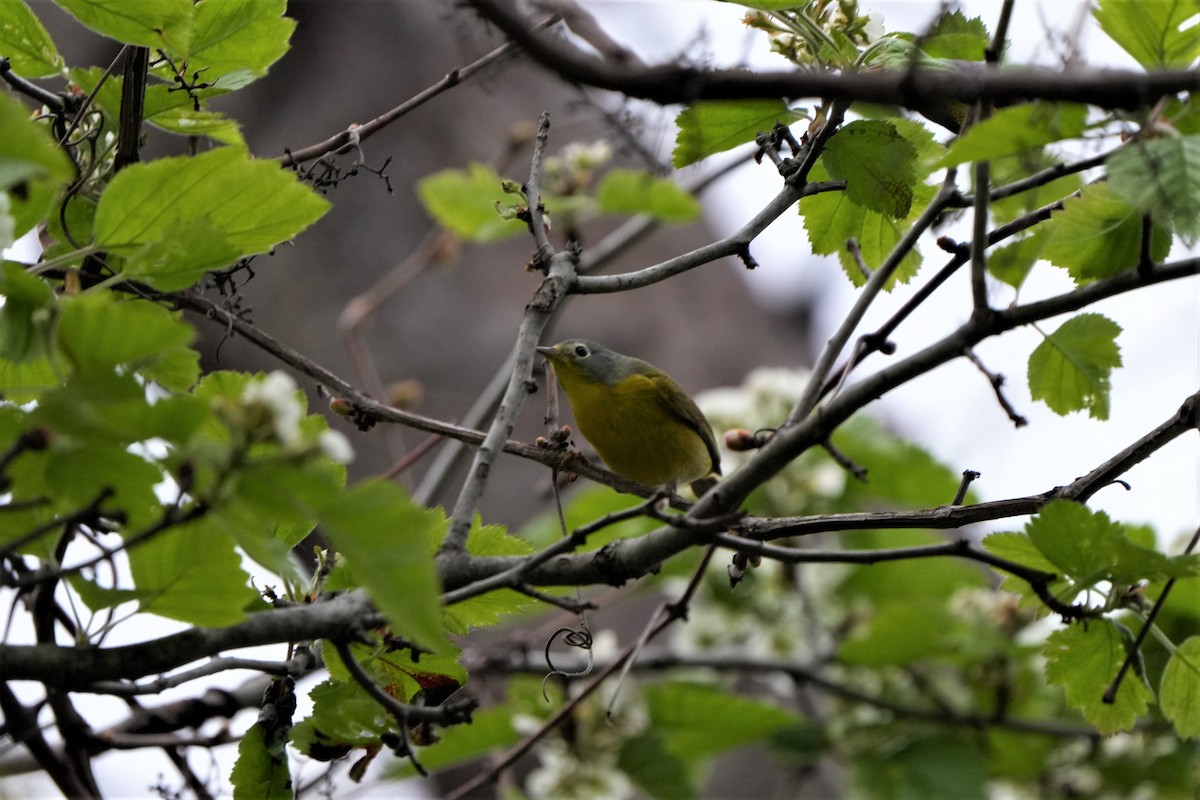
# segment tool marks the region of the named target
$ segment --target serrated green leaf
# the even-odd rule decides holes
[[[233,537],[226,532],[209,527],[202,536],[196,536],[190,524],[185,523],[168,529],[131,549],[129,553],[130,572],[140,597],[140,610],[195,625],[206,626],[222,626],[234,624],[245,619],[247,609],[259,596],[249,585],[249,577],[241,568],[241,558],[234,546]]]
[[[188,57],[188,73],[200,70],[200,80],[209,82],[236,71],[244,70],[261,77],[290,47],[289,41],[296,25],[295,21],[285,16],[287,0],[202,0],[195,6],[195,19]]]
[[[149,243],[178,233],[181,227],[203,219],[207,229],[218,231],[243,255],[265,252],[277,244],[295,236],[327,212],[330,204],[272,162],[251,160],[246,152],[233,148],[221,148],[193,157],[166,158],[146,164],[134,164],[119,172],[102,196],[95,217],[95,234],[98,246],[126,255]],[[227,250],[212,254],[212,269],[228,265]]]
[[[1200,24],[1194,20],[1200,12],[1200,3],[1195,0],[1101,0],[1093,12],[1102,30],[1141,64],[1149,69],[1185,68],[1191,65],[1200,54]],[[1183,28],[1185,22],[1191,23]]]
[[[684,682],[670,682],[647,686],[643,692],[652,725],[664,738],[668,751],[684,760],[691,760],[766,739],[782,727],[796,724],[800,720],[796,715],[775,705],[734,695],[710,685]]]
[[[996,556],[1009,560],[1033,569],[1048,573],[1059,573],[1059,568],[1047,558],[1027,534],[1013,531],[993,533],[985,536],[981,543],[984,549]]]
[[[0,53],[8,58],[13,72],[25,78],[40,78],[57,74],[63,66],[63,61],[48,33],[40,21],[21,0],[0,0]]]
[[[428,556],[428,543],[439,536],[446,519],[439,512],[416,505],[395,485],[379,480],[372,480],[358,484],[319,512],[321,523],[329,539],[350,564],[398,635],[434,652],[448,652],[453,649],[443,625],[439,583],[432,559]]]
[[[947,153],[935,165],[941,168],[969,162],[981,161],[1016,155],[1059,140],[1081,137],[1086,125],[1087,106],[1076,104],[1028,103],[998,110],[989,118],[973,126],[953,143]]]
[[[1127,674],[1111,704],[1104,703],[1102,698],[1125,657],[1125,644],[1117,627],[1107,620],[1092,620],[1086,626],[1078,624],[1055,632],[1046,641],[1043,652],[1047,660],[1045,674],[1050,683],[1063,689],[1067,704],[1081,711],[1087,720],[1103,734],[1108,735],[1131,728],[1139,716],[1145,712],[1152,694],[1134,670]]]
[[[1052,571],[1060,571],[1072,576],[1094,580],[1108,575],[1118,559],[1116,542],[1124,536],[1121,525],[1112,521],[1103,511],[1093,512],[1082,504],[1057,499],[1046,506],[1026,524],[1026,532],[1030,540],[1055,567]]]
[[[465,634],[472,629],[496,625],[505,617],[524,612],[533,605],[532,598],[510,589],[498,589],[446,607],[444,612],[446,626],[452,633]],[[476,518],[468,535],[467,550],[472,556],[524,556],[533,552],[533,548],[527,540],[508,534],[506,527],[495,525],[483,525],[480,519]],[[430,541],[430,558],[433,558],[441,542],[441,538]],[[443,525],[438,531],[444,531],[449,525]]]
[[[1173,229],[1191,246],[1200,236],[1200,135],[1188,135],[1134,142],[1112,154],[1107,160],[1110,187],[1137,211],[1150,215],[1158,222]]]
[[[1124,272],[1137,266],[1141,258],[1142,215],[1129,205],[1105,182],[1084,187],[1080,198],[1067,198],[1062,211],[1054,213],[1044,227],[1048,241],[1042,256],[1057,266],[1064,267],[1079,284]],[[1151,238],[1151,257],[1156,260],[1164,259],[1170,248],[1170,235],[1156,225]]]
[[[20,237],[44,218],[60,187],[73,178],[74,172],[72,163],[50,138],[47,126],[33,122],[28,109],[5,93],[0,93],[0,142],[4,142],[4,149],[0,153],[0,190],[8,193],[8,215],[12,217],[12,237]]]
[[[770,132],[776,122],[787,125],[801,118],[802,114],[792,110],[781,100],[755,100],[706,101],[692,104],[675,118],[678,129],[672,163],[677,169],[698,162],[709,156],[755,140],[758,132]]]
[[[1072,318],[1046,337],[1030,355],[1028,367],[1028,382],[1032,398],[1043,401],[1052,410],[1061,415],[1086,409],[1091,417],[1103,420],[1108,418],[1111,371],[1123,363],[1116,340],[1121,331],[1120,325],[1099,314],[1087,313]]]
[[[193,328],[181,319],[180,315],[155,304],[138,300],[118,301],[108,293],[91,293],[61,299],[56,341],[67,359],[81,372],[107,371],[118,365],[128,364],[138,367],[153,363],[165,354],[189,344],[195,335]]]
[[[612,169],[603,178],[596,190],[598,203],[602,211],[623,214],[646,214],[662,222],[675,223],[692,221],[699,216],[701,209],[699,202],[688,192],[669,179],[659,178],[647,172],[628,169]]]
[[[428,214],[442,226],[465,240],[484,243],[497,241],[523,232],[527,228],[521,221],[502,218],[497,207],[514,203],[514,196],[505,193],[502,187],[503,179],[490,167],[473,162],[464,170],[442,170],[417,181],[417,193]]]
[[[1046,246],[1047,237],[1044,231],[1039,229],[1031,235],[994,250],[987,256],[987,271],[997,279],[1015,288],[1019,288],[1023,283],[1041,256]]]
[[[287,755],[284,751],[274,752],[266,745],[264,725],[256,721],[243,735],[237,749],[238,755],[230,775],[234,800],[286,800],[294,796]]]
[[[869,210],[851,200],[845,192],[825,192],[801,201],[798,207],[814,253],[820,255],[837,254],[842,268],[854,286],[864,286],[867,280],[846,247],[847,240],[852,238],[858,241],[862,257],[868,268],[873,269],[881,265],[904,235],[902,225],[883,214]],[[918,272],[921,264],[921,253],[914,247],[905,256],[884,289],[891,290],[895,285],[906,283]],[[818,163],[810,177],[813,181],[827,180],[828,176],[822,164]],[[916,189],[919,197],[923,192],[923,184]]]
[[[1192,636],[1181,644],[1172,655],[1164,671],[1159,690],[1158,703],[1164,714],[1172,723],[1179,737],[1200,739],[1200,636]]]
[[[192,32],[193,9],[191,0],[55,0],[58,4],[88,28],[123,43],[143,46],[153,49],[164,49],[176,53],[186,53]]]
[[[980,17],[967,18],[959,9],[942,13],[928,31],[923,33],[920,39],[921,49],[931,58],[973,61],[982,61],[991,38],[983,21]]]
[[[373,699],[354,681],[342,681],[329,679],[317,685],[310,691],[309,696],[314,703],[311,716],[292,728],[292,743],[302,752],[311,755],[314,744],[334,748],[373,746],[378,744],[380,736],[394,728],[395,723],[379,703]]]
[[[908,215],[913,201],[913,189],[916,183],[917,150],[891,123],[880,120],[856,120],[846,125],[830,139],[821,157],[832,179],[847,181],[846,195],[857,204],[895,219],[902,219]]]

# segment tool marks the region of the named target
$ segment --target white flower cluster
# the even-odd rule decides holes
[[[779,368],[760,368],[749,373],[741,386],[711,390],[697,395],[696,402],[710,422],[722,447],[722,467],[725,474],[730,473],[753,455],[753,451],[734,452],[723,446],[723,431],[745,428],[752,433],[767,433],[787,418],[793,405],[803,392],[809,380],[808,371]],[[776,514],[798,514],[814,500],[838,497],[844,490],[847,477],[845,470],[820,453],[810,453],[794,461],[763,487],[763,498],[769,505],[768,512]]]
[[[300,426],[307,413],[302,393],[291,376],[281,371],[273,371],[265,376],[252,380],[244,389],[240,399],[249,434],[254,438],[274,440],[288,453],[301,453],[314,450],[339,463],[348,463],[354,459],[353,449],[345,436],[339,432],[327,429],[320,432],[313,442]]]

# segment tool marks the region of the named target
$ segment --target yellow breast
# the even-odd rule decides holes
[[[613,472],[635,481],[652,486],[687,483],[712,473],[712,459],[702,436],[665,403],[651,378],[644,375],[630,375],[612,387],[602,383],[576,380],[564,375],[562,379],[563,388],[571,404],[579,430]]]

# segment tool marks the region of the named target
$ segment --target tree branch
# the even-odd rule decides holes
[[[812,72],[792,69],[776,71],[716,70],[672,64],[644,67],[602,61],[587,56],[570,44],[538,34],[503,0],[467,0],[468,4],[537,61],[566,80],[641,98],[663,105],[708,100],[765,98],[809,98],[899,105],[916,111],[934,101],[958,101],[969,105],[987,98],[998,105],[1039,99],[1083,103],[1109,109],[1133,109],[1151,104],[1161,97],[1200,89],[1200,71],[1183,70],[1146,73],[1123,70],[1071,70],[1060,73],[1030,69],[983,70],[915,69],[844,73]]]

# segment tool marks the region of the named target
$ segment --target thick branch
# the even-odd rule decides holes
[[[767,98],[817,98],[899,105],[916,111],[932,102],[955,101],[970,104],[987,99],[999,105],[1038,99],[1085,103],[1108,109],[1132,109],[1149,105],[1163,96],[1200,90],[1200,71],[1186,70],[1146,73],[1123,70],[1075,70],[1059,73],[1030,69],[912,69],[840,74],[791,70],[754,72],[743,70],[714,70],[674,64],[647,67],[602,61],[588,56],[561,40],[538,34],[502,0],[467,0],[472,7],[538,62],[568,81],[618,92],[662,104],[689,103],[699,100]]]

